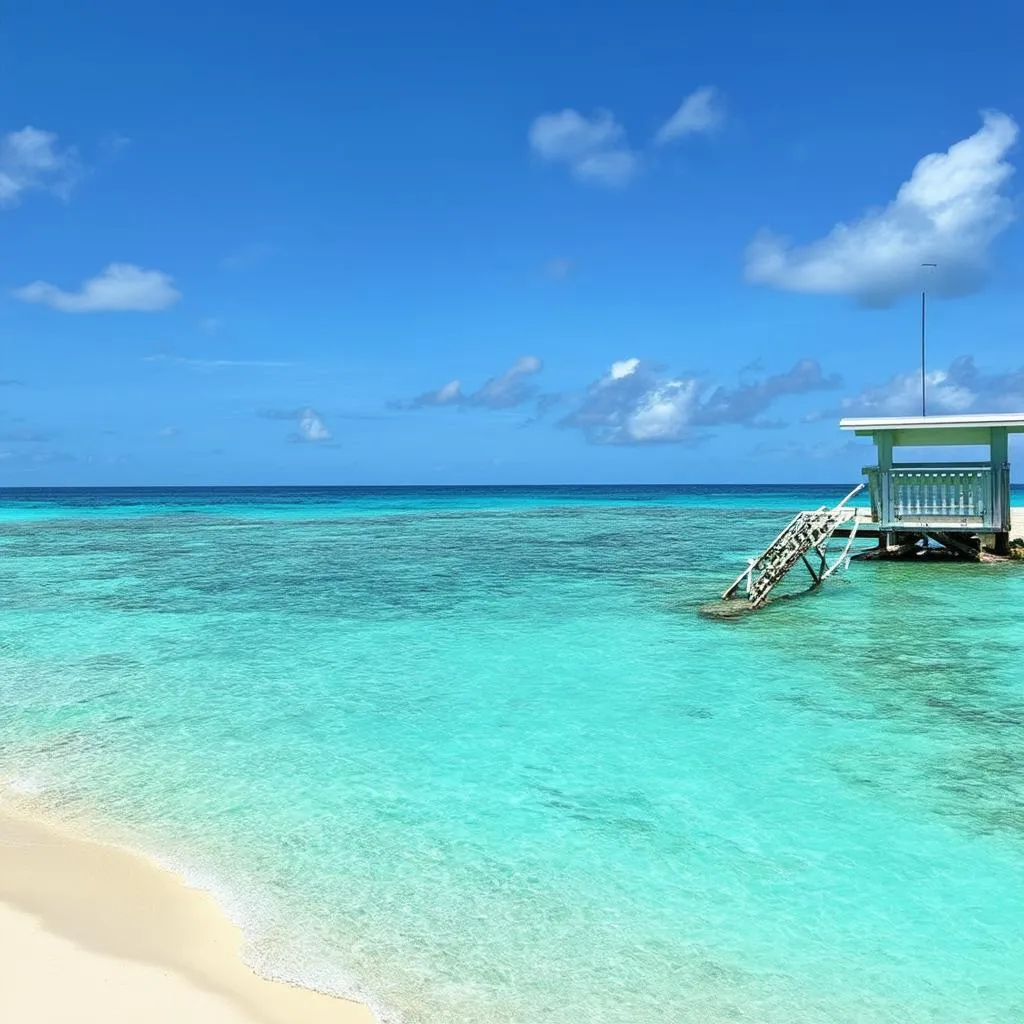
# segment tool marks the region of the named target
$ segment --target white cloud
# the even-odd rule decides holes
[[[403,409],[415,409],[427,407],[446,406],[460,406],[465,404],[466,398],[462,391],[462,382],[458,379],[453,379],[438,388],[423,393],[410,400],[403,400],[390,403],[392,408]]]
[[[526,355],[518,358],[513,365],[501,373],[490,378],[475,391],[469,394],[464,394],[460,379],[453,379],[440,387],[422,394],[411,400],[393,403],[393,407],[408,409],[438,406],[480,407],[495,409],[505,409],[521,405],[537,396],[537,388],[531,379],[542,370],[543,363],[537,356]]]
[[[618,380],[629,376],[636,372],[640,365],[640,361],[637,357],[624,360],[613,362],[610,368],[609,375],[612,380]]]
[[[622,149],[590,154],[575,162],[572,166],[573,174],[582,181],[593,182],[614,187],[624,186],[632,179],[639,167],[638,157],[630,150]]]
[[[310,408],[306,408],[300,411],[298,426],[299,430],[298,439],[307,442],[325,442],[331,440],[332,435],[320,415]]]
[[[561,112],[541,115],[536,118],[529,129],[529,142],[534,151],[544,160],[566,164],[577,179],[614,187],[626,185],[639,170],[639,157],[626,143],[624,130],[610,112],[598,110],[589,118],[572,109],[566,109]]]
[[[706,86],[697,89],[685,98],[679,108],[657,131],[654,141],[656,145],[662,145],[695,134],[710,134],[721,128],[725,124],[726,114],[724,101],[719,90],[712,86]]]
[[[530,379],[542,370],[542,362],[537,356],[526,355],[518,358],[513,365],[502,373],[489,379],[466,400],[469,404],[492,408],[506,408],[521,404],[535,395],[535,388]]]
[[[590,385],[581,404],[560,421],[560,426],[580,429],[592,444],[634,444],[661,441],[682,441],[691,437],[690,427],[701,390],[699,381],[693,377],[663,378],[651,367],[635,357],[614,362],[606,374]]]
[[[921,400],[921,373],[913,371],[894,375],[885,384],[867,389],[855,398],[843,400],[840,407],[844,415],[856,414],[860,415],[891,416],[919,413]],[[937,370],[926,373],[927,395],[932,412],[951,413],[964,413],[974,404],[976,397],[972,391],[956,384],[945,370]]]
[[[700,383],[694,378],[670,379],[647,390],[624,419],[622,426],[623,438],[635,443],[676,440],[682,439],[691,423],[700,393]]]
[[[173,278],[158,270],[146,270],[132,264],[112,263],[99,275],[83,282],[77,292],[67,292],[47,282],[37,281],[16,290],[14,295],[23,301],[43,304],[63,312],[74,313],[105,311],[158,311],[173,305],[182,295],[173,285]]]
[[[807,359],[799,361],[788,371],[732,388],[723,387],[707,388],[700,378],[688,375],[665,377],[655,368],[635,358],[613,362],[607,373],[591,385],[580,405],[560,421],[560,426],[580,429],[589,442],[597,444],[641,444],[659,442],[695,442],[701,439],[704,428],[725,424],[740,424],[747,427],[774,426],[760,418],[779,397],[838,387],[839,379],[833,375],[826,378],[817,362]]]
[[[1019,411],[1024,405],[1024,369],[994,374],[980,372],[971,356],[960,356],[948,368],[929,371],[925,379],[928,412],[934,414],[957,414],[971,411],[980,412]],[[883,384],[866,388],[857,395],[843,399],[838,409],[816,414],[814,419],[836,414],[844,416],[895,416],[921,413],[921,372],[917,370],[894,375]]]
[[[762,233],[747,246],[746,279],[790,291],[850,295],[867,304],[884,305],[923,284],[922,262],[938,264],[928,280],[929,290],[946,295],[961,294],[977,286],[984,273],[989,245],[1014,219],[1013,202],[1000,192],[1015,170],[1005,157],[1019,135],[1016,123],[1007,115],[993,111],[983,113],[983,126],[973,135],[952,145],[947,152],[929,154],[920,160],[894,200],[881,210],[868,213],[854,223],[838,223],[825,238],[797,248],[769,232]]]
[[[58,147],[58,136],[54,133],[27,126],[19,131],[11,132],[0,139],[0,206],[16,205],[25,191],[46,190],[62,199],[67,198],[79,170],[77,154],[73,147],[62,150]]]
[[[461,392],[461,381],[456,378],[438,389],[434,396],[437,404],[448,404],[459,401],[462,397]]]
[[[306,407],[299,409],[262,409],[257,411],[256,415],[264,419],[290,421],[296,423],[297,431],[289,435],[289,440],[293,442],[307,443],[322,443],[331,441],[332,434],[320,414],[310,407]]]
[[[531,126],[529,134],[530,143],[536,152],[546,159],[570,162],[582,159],[595,152],[619,147],[624,139],[624,131],[609,111],[598,111],[589,119],[572,109],[566,109],[556,114],[547,114],[537,117]]]

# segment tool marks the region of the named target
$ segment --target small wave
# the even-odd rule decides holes
[[[23,797],[33,797],[43,794],[46,789],[45,785],[36,779],[28,776],[22,776],[7,780],[2,787],[11,795]]]
[[[187,856],[173,855],[129,843],[126,847],[179,878],[187,887],[210,895],[224,916],[241,931],[244,942],[239,956],[254,972],[265,978],[359,1003],[368,1007],[379,1024],[404,1024],[404,1018],[365,989],[355,977],[314,950],[301,948],[293,941],[278,943],[266,938],[268,932],[277,930],[276,923],[288,918],[287,908],[277,908],[253,893],[242,897],[239,885],[225,880],[224,876],[199,866]]]

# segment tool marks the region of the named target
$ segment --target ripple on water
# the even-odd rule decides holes
[[[816,1024],[998,1024],[1024,1018],[1024,775],[1021,605],[1024,573],[856,563],[846,584],[724,624],[694,614],[794,507],[820,505],[830,493],[564,489],[513,493],[165,493],[41,498],[1,523],[6,573],[0,608],[0,778],[14,795],[69,817],[86,815],[214,890],[248,933],[250,960],[265,973],[372,997],[411,1024],[575,1024],[585,1022]]]

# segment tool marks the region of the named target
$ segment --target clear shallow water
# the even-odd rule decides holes
[[[1018,566],[855,564],[843,583],[735,622],[705,621],[694,614],[797,509],[838,498],[842,489],[553,488],[508,490],[48,492],[0,494],[0,777],[59,813],[96,820],[214,886],[246,924],[257,966],[310,984],[359,990],[408,1024],[1004,1023],[1024,1020],[1024,571]]]

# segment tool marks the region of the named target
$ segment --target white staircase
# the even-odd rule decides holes
[[[861,484],[835,507],[823,506],[815,510],[799,512],[763,552],[756,558],[749,560],[748,566],[722,594],[724,601],[733,598],[740,587],[744,586],[744,595],[751,608],[758,608],[766,602],[772,590],[801,559],[810,573],[815,587],[847,563],[848,552],[856,533],[856,510],[845,506],[862,488]],[[841,525],[852,520],[851,534],[841,556],[829,567],[827,556],[827,545],[834,531]],[[817,569],[808,558],[812,553],[818,561]]]

